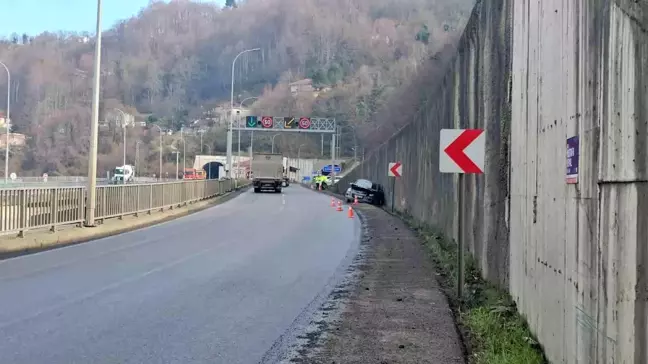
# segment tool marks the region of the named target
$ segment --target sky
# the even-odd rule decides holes
[[[60,31],[87,31],[91,33],[95,33],[97,4],[97,0],[0,0],[0,36],[7,37],[14,32],[20,35],[26,33],[31,36],[47,31],[53,32]],[[110,28],[118,21],[135,15],[148,4],[150,0],[102,0],[102,28],[105,30]],[[224,0],[215,0],[213,2],[224,3]]]

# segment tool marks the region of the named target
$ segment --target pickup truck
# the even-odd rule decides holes
[[[277,193],[281,193],[284,180],[283,156],[280,154],[255,154],[252,159],[252,183],[255,193],[259,193],[265,190]]]

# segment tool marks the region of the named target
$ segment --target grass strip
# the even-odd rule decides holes
[[[457,273],[457,244],[430,227],[422,226],[409,216],[399,215],[406,223],[419,234],[427,251],[439,270],[440,282],[445,289],[466,345],[469,363],[474,364],[544,364],[548,363],[537,340],[533,337],[524,319],[518,314],[515,303],[507,293],[482,278],[474,259],[469,254],[465,254],[465,265],[466,269],[464,295],[460,305],[456,295]]]

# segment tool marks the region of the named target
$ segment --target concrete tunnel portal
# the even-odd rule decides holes
[[[221,167],[225,167],[224,166],[223,164],[219,162],[214,161],[204,164],[202,168],[205,171],[207,180],[208,179],[219,179],[220,177],[220,173]]]

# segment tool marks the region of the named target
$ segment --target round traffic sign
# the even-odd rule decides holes
[[[266,117],[262,117],[261,122],[263,127],[266,128],[271,128],[273,125],[273,119],[274,118],[265,116]]]
[[[310,118],[304,117],[303,117],[299,119],[299,128],[303,129],[307,129],[310,128],[311,124],[311,122]]]

